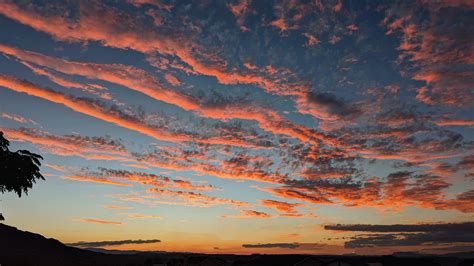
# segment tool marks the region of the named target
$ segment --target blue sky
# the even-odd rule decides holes
[[[0,129],[12,143],[12,149],[28,149],[44,156],[42,171],[47,181],[38,182],[26,198],[4,193],[1,204],[7,223],[68,242],[132,239],[161,239],[159,243],[121,245],[117,248],[218,253],[386,253],[424,245],[433,250],[447,244],[454,246],[473,244],[459,240],[412,243],[406,232],[392,232],[406,238],[406,244],[394,241],[375,248],[372,238],[354,229],[324,227],[333,224],[368,224],[372,225],[444,223],[464,223],[473,219],[473,73],[472,4],[465,1],[262,1],[243,0],[202,2],[143,0],[113,1],[4,1],[0,3]]]

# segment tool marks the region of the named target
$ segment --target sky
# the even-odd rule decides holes
[[[11,150],[24,149],[43,155],[41,171],[47,180],[37,182],[27,195],[19,198],[13,192],[1,195],[0,207],[6,219],[5,223],[80,247],[218,253],[386,254],[398,251],[440,253],[474,250],[474,14],[474,2],[466,0],[405,1],[287,0],[266,1],[246,0],[218,1],[129,0],[119,1],[0,1],[0,130],[12,143]]]

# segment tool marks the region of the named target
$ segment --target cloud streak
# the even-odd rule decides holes
[[[212,138],[200,140],[177,132],[171,132],[142,123],[139,118],[124,114],[117,109],[110,109],[100,104],[99,102],[84,98],[77,98],[47,89],[41,88],[30,83],[8,76],[2,75],[0,78],[0,86],[7,88],[14,91],[23,93],[43,99],[54,103],[61,104],[75,111],[98,119],[148,136],[158,140],[173,142],[198,142],[211,144],[228,145],[241,145],[245,147],[252,147],[254,146],[241,141],[233,139],[228,139]]]
[[[122,222],[114,221],[105,220],[92,218],[84,218],[77,221],[88,223],[93,223],[107,225],[120,225],[124,224]]]
[[[459,243],[473,243],[474,240],[472,232],[474,227],[474,223],[469,222],[463,223],[448,223],[426,224],[415,224],[409,225],[405,224],[385,225],[327,225],[323,228],[327,230],[332,230],[350,232],[365,232],[370,234],[359,235],[346,242],[344,247],[351,248],[390,246],[410,246],[450,244]]]
[[[294,249],[299,247],[300,246],[296,243],[268,243],[266,244],[243,244],[242,247],[245,248],[279,248]]]
[[[96,247],[113,246],[123,245],[134,244],[146,244],[159,243],[162,241],[157,239],[153,239],[145,240],[139,239],[137,240],[125,240],[105,241],[88,242],[80,241],[82,242],[70,243],[66,245],[83,248],[92,248]]]

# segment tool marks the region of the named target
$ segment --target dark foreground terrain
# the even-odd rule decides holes
[[[14,227],[0,224],[0,266],[17,265],[43,265],[52,266],[59,265],[63,266],[70,265],[165,265],[169,266],[178,265],[199,265],[204,266],[237,265],[242,266],[247,265],[258,266],[263,265],[288,266],[317,266],[321,265],[338,266],[362,265],[367,266],[397,266],[412,265],[416,266],[457,265],[474,265],[474,258],[467,258],[474,254],[456,254],[445,256],[410,256],[406,254],[402,256],[334,256],[286,255],[251,255],[247,256],[237,255],[214,255],[183,253],[146,252],[129,252],[125,254],[97,249],[93,251],[70,247],[54,239],[48,239],[38,234],[18,230]]]

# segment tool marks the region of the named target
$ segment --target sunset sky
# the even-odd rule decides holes
[[[26,149],[44,156],[41,171],[47,180],[37,182],[27,196],[19,198],[13,192],[0,195],[0,207],[7,224],[81,247],[220,253],[386,254],[397,251],[448,252],[474,249],[474,29],[474,1],[464,0],[372,1],[320,0],[283,0],[183,1],[179,0],[51,1],[0,1],[0,130],[12,142],[11,150]]]

